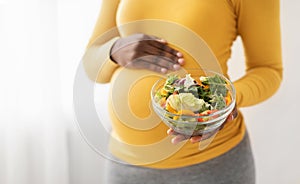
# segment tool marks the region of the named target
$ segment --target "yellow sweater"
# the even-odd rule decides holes
[[[171,144],[170,137],[166,135],[167,128],[157,117],[153,112],[150,105],[150,89],[159,76],[146,70],[132,70],[121,67],[109,60],[110,48],[118,37],[127,36],[134,33],[142,33],[154,35],[165,39],[174,47],[184,53],[185,63],[184,68],[207,68],[223,72],[227,77],[227,62],[231,54],[231,47],[237,36],[241,37],[244,46],[246,69],[246,75],[234,82],[238,108],[256,104],[272,96],[278,88],[282,79],[281,43],[280,38],[279,9],[279,0],[171,0],[103,0],[101,11],[88,47],[92,55],[83,61],[89,77],[98,82],[102,83],[111,82],[111,93],[109,107],[113,130],[110,146],[112,154],[124,161],[132,164],[155,168],[173,168],[186,166],[203,162],[223,154],[231,149],[241,141],[245,132],[245,124],[241,114],[233,121],[227,124],[217,135],[211,144],[205,150],[198,150],[198,144],[184,142],[175,146]]]

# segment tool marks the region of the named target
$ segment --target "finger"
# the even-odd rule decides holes
[[[176,132],[172,129],[170,127],[167,131],[168,136],[169,135],[173,135],[174,132]]]
[[[178,135],[180,134],[176,132],[171,128],[170,127],[167,131],[167,134],[170,135]]]
[[[220,130],[222,130],[227,123],[231,121],[232,121],[232,117],[231,114],[229,114],[226,119],[222,124],[219,129]]]
[[[230,114],[228,116],[226,120],[227,121],[231,121],[235,119],[238,115],[238,111],[236,107],[234,107],[234,108]]]
[[[226,121],[226,122],[230,122],[230,121],[234,120],[234,115],[231,113],[230,113],[227,118]]]
[[[179,59],[178,63],[182,65],[183,64],[184,64],[183,54],[177,50],[176,50],[171,47],[169,47],[167,41],[161,38],[155,37],[157,36],[149,35],[143,35],[143,40],[141,41],[148,41],[145,43],[147,43],[153,46],[159,48],[157,49],[165,50],[172,54],[173,55],[178,57]]]
[[[167,73],[167,69],[163,67],[153,64],[149,62],[148,61],[141,58],[138,59],[136,59],[128,65],[124,67],[130,68],[141,69],[146,69],[159,73],[163,73],[163,74]]]
[[[179,58],[178,61],[179,64],[182,65],[185,63],[184,59],[183,58]]]
[[[177,63],[172,63],[170,59],[163,56],[151,55],[147,55],[149,56],[144,56],[144,58],[142,59],[146,60],[146,61],[159,66],[162,67],[166,68],[170,70],[177,70],[181,68],[181,66]]]
[[[152,55],[162,56],[164,58],[169,62],[173,63],[174,64],[179,64],[178,61],[179,58],[178,57],[171,54],[163,50],[156,47],[150,45],[149,49],[147,49],[146,48],[145,53]]]
[[[192,143],[196,143],[201,141],[202,137],[203,136],[194,136],[190,138],[190,142]]]
[[[138,61],[142,61],[141,60],[158,66],[162,68],[165,68],[169,70],[176,70],[180,69],[180,65],[171,63],[172,62],[169,62],[167,58],[161,56],[149,55],[143,55],[145,56],[141,56],[137,58],[134,62]]]
[[[158,36],[150,35],[144,35],[144,40],[150,40],[159,42],[165,44],[167,44],[167,41],[165,39],[157,37]]]
[[[155,40],[161,43],[166,44],[168,43],[165,39],[160,38],[158,39]]]
[[[232,115],[232,111],[227,117],[226,119],[222,124],[219,129],[220,130],[222,130],[228,122],[230,122],[234,120],[235,118],[233,114]]]
[[[143,40],[157,40],[158,41],[167,43],[168,42],[164,39],[153,35],[144,34],[143,38],[145,39]]]
[[[162,42],[157,40],[149,40],[149,42],[148,43],[154,47],[155,47],[165,52],[169,53],[174,56],[181,58],[183,57],[183,54],[180,52],[174,49],[169,46],[168,45],[166,42]]]
[[[238,115],[238,110],[236,106],[235,106],[232,112],[234,118],[236,118]]]
[[[189,138],[189,136],[185,136],[180,134],[178,135],[177,135],[170,141],[174,144],[178,144],[180,142]]]
[[[213,136],[213,135],[217,135],[215,134],[220,130],[218,129],[215,130],[211,132],[207,132],[200,136],[194,136],[190,138],[190,142],[192,143],[196,143],[207,139]]]
[[[217,135],[215,134],[221,129],[218,129],[214,130],[212,132],[204,133],[201,138],[201,140],[205,140],[213,136],[213,135]]]

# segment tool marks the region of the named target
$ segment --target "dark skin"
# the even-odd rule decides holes
[[[119,38],[111,48],[111,59],[115,62],[121,66],[128,68],[135,69],[145,69],[160,73],[165,74],[169,71],[179,70],[184,63],[183,54],[177,50],[174,49],[168,45],[167,41],[161,39],[154,36],[142,34],[134,34],[127,37]],[[172,139],[172,144],[176,144],[184,140],[189,139],[193,143],[199,142],[202,139],[206,139],[213,135],[218,131],[223,128],[226,123],[231,121],[237,117],[237,111],[236,106],[233,111],[229,115],[225,123],[223,123],[222,127],[214,132],[208,133],[201,136],[192,136],[192,137],[179,134],[170,128],[167,132],[168,135],[172,135],[176,136]]]
[[[184,63],[183,54],[176,50],[170,47],[166,41],[162,39],[153,36],[142,34],[133,34],[133,35],[126,37],[118,39],[111,49],[111,56],[112,60],[122,66],[127,68],[138,69],[146,69],[160,73],[164,74],[171,70],[178,70]]]

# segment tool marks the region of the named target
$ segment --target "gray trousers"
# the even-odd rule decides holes
[[[106,180],[105,184],[176,184],[255,184],[255,166],[248,135],[247,132],[242,141],[235,147],[228,152],[218,157],[202,163],[185,167],[173,169],[153,169],[122,164],[107,160],[106,176]]]

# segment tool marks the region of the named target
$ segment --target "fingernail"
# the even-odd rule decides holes
[[[163,43],[167,43],[167,41],[163,39],[159,39],[159,41]]]
[[[196,143],[200,141],[201,141],[202,137],[198,137],[196,138],[197,137],[192,137],[190,140],[191,143]]]
[[[165,74],[167,71],[167,69],[163,68],[161,68],[161,72]]]
[[[178,143],[174,137],[171,141],[172,144],[176,145]]]
[[[232,121],[234,119],[234,115],[232,114],[231,113],[228,119],[230,120],[228,121]]]
[[[184,65],[184,59],[183,58],[179,58],[178,61],[178,63],[182,65],[183,63]]]
[[[174,65],[173,66],[174,70],[178,70],[182,67],[180,65],[176,64]]]
[[[183,54],[181,52],[177,52],[176,55],[179,57],[183,57]]]
[[[171,140],[172,144],[176,144],[175,145],[181,142],[182,140],[182,139],[178,137],[175,137]]]

